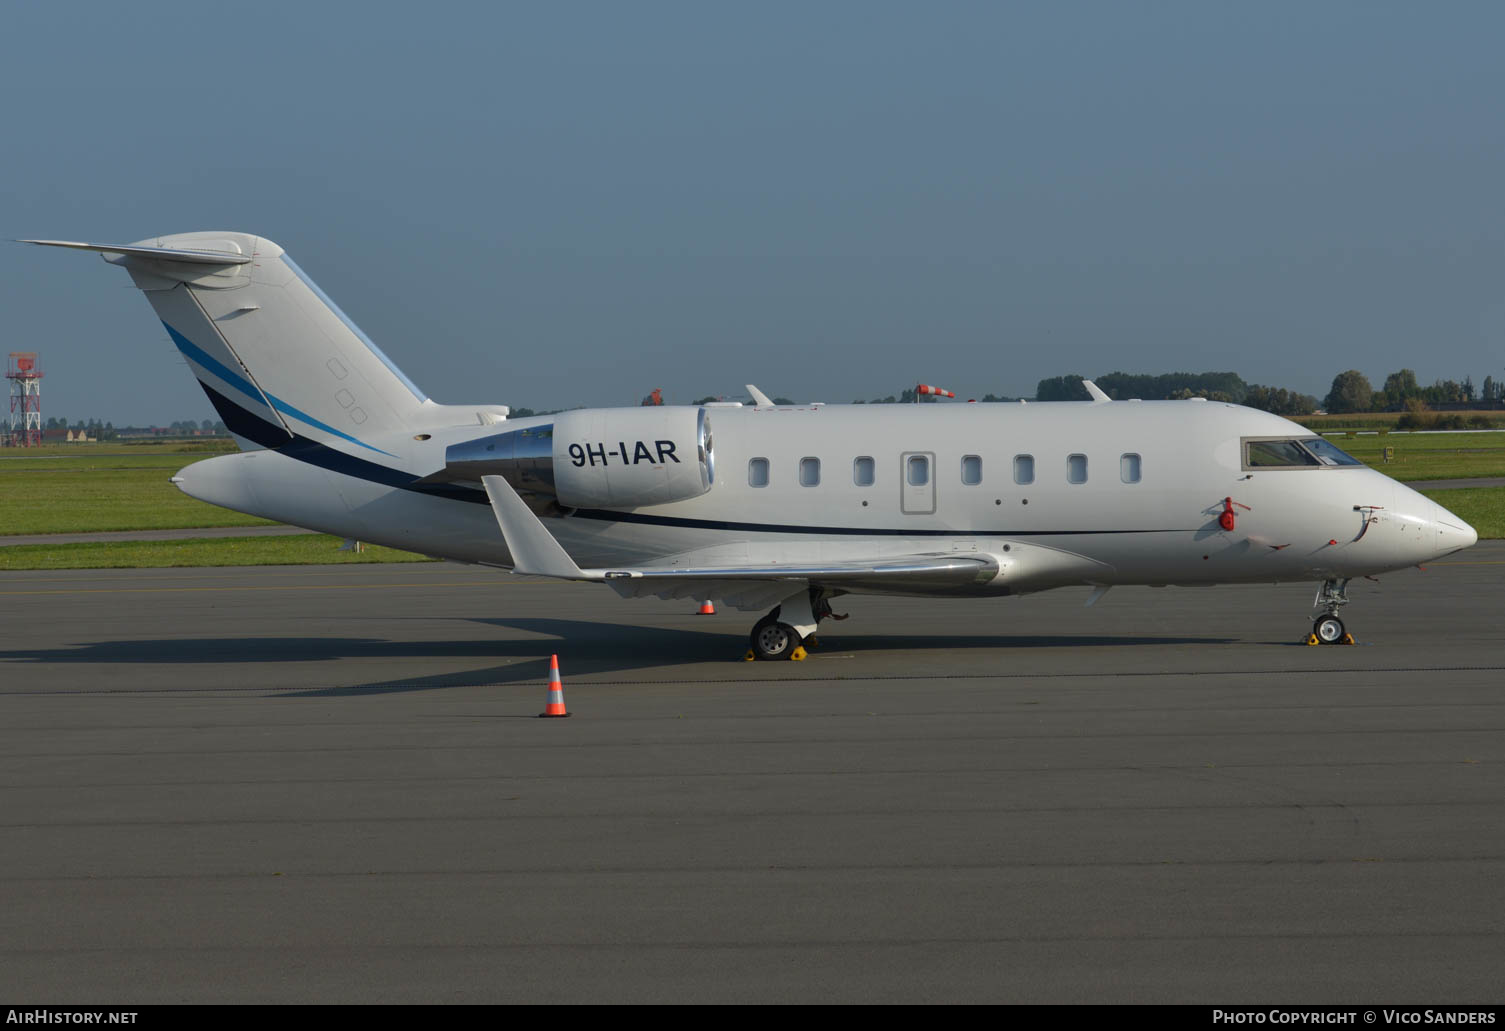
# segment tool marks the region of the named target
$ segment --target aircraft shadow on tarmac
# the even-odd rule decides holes
[[[357,637],[253,637],[101,641],[52,649],[0,649],[0,661],[70,664],[221,665],[335,662],[348,659],[431,660],[435,666],[474,658],[505,660],[501,665],[298,691],[278,691],[279,697],[308,697],[409,691],[546,681],[548,655],[559,653],[568,677],[679,668],[703,663],[751,669],[738,661],[747,648],[743,629],[660,627],[550,618],[473,618],[466,622],[528,634],[523,638],[497,637],[415,641]],[[827,653],[921,657],[974,649],[1035,649],[1097,647],[1157,647],[1192,644],[1232,644],[1232,638],[1142,636],[919,634],[900,635],[838,631],[829,635],[815,657]],[[759,673],[767,673],[773,664],[758,664]]]

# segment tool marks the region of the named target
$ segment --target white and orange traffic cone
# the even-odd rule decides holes
[[[551,658],[546,711],[540,714],[540,718],[553,717],[567,717],[571,714],[566,709],[563,694],[563,688],[560,676],[557,654],[553,654]]]
[[[708,599],[703,601],[698,611],[697,615],[715,615],[715,610],[711,600]]]

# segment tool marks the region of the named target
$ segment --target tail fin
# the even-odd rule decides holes
[[[26,242],[103,252],[108,262],[124,266],[148,299],[231,433],[268,448],[284,445],[299,437],[386,453],[372,441],[414,426],[435,407],[274,242],[247,234],[201,231],[116,246],[40,240]]]

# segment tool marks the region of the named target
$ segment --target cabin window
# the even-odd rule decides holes
[[[853,466],[853,476],[854,484],[860,487],[872,486],[875,481],[875,461],[872,457],[864,456],[855,459]]]
[[[769,462],[767,458],[757,457],[749,460],[748,467],[748,482],[751,487],[759,488],[768,486],[769,480]]]
[[[976,485],[981,483],[982,477],[982,460],[980,456],[974,455],[967,455],[962,458],[961,469],[961,480],[964,485]]]
[[[1032,455],[1015,455],[1014,460],[1014,479],[1016,484],[1025,485],[1033,483],[1034,477],[1034,460]]]
[[[1120,462],[1121,481],[1127,484],[1138,483],[1141,478],[1141,457],[1137,454],[1122,454]]]
[[[1087,482],[1087,457],[1082,454],[1073,454],[1068,456],[1067,464],[1068,472],[1068,482],[1074,484],[1081,484]]]
[[[906,471],[907,482],[912,486],[926,486],[929,482],[929,460],[927,456],[915,455],[908,458],[906,465]]]
[[[820,484],[820,459],[813,457],[804,457],[799,464],[799,483],[805,487],[814,487]]]

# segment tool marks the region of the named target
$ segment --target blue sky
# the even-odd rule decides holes
[[[12,4],[3,12],[0,79],[8,103],[0,177],[0,235],[128,242],[162,233],[229,228],[272,237],[436,400],[556,407],[634,402],[656,386],[675,402],[756,383],[769,393],[831,402],[884,395],[923,380],[969,395],[1030,393],[1042,376],[1231,369],[1250,380],[1324,395],[1335,373],[1354,366],[1374,380],[1408,366],[1422,379],[1505,376],[1505,139],[1498,108],[1505,91],[1505,6],[1497,4],[1275,3],[862,4]],[[132,422],[213,415],[142,298],[97,258],[0,243],[1,350],[40,349],[45,367],[44,414]]]

